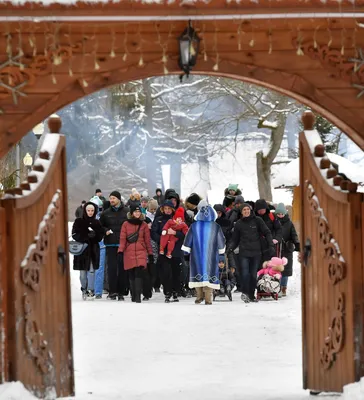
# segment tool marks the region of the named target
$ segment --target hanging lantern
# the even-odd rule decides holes
[[[188,77],[191,70],[196,64],[199,51],[200,39],[197,34],[195,30],[191,27],[191,22],[190,20],[188,26],[179,38],[179,50],[180,54],[179,61],[179,65],[184,73],[180,78],[182,79],[183,75],[186,75]]]

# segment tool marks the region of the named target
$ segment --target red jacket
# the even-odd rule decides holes
[[[138,230],[139,225],[131,223],[127,220],[122,226],[120,237],[120,242],[118,252],[122,252],[124,255],[124,269],[128,270],[133,268],[143,266],[145,269],[147,265],[147,259],[148,255],[153,255],[153,252],[151,244],[150,233],[147,223],[143,221],[140,226],[139,235],[138,240],[134,243],[127,243],[126,237],[132,234]]]

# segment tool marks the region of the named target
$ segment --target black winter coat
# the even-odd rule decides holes
[[[100,217],[100,222],[104,230],[105,235],[104,240],[104,245],[119,245],[120,239],[120,234],[122,225],[127,219],[127,215],[129,211],[129,207],[125,207],[122,202],[118,210],[114,209],[116,208],[110,207],[103,211]],[[106,235],[106,232],[111,229],[113,233],[109,235]]]
[[[164,203],[165,199],[163,195],[159,196],[156,195],[152,198],[156,200],[157,200],[159,206],[160,206]]]
[[[265,214],[261,216],[261,215],[257,214],[257,217],[263,220],[266,225],[270,231],[274,240],[275,238],[279,243],[282,242],[282,227],[279,221],[275,215],[270,212],[270,209],[267,209]]]
[[[79,242],[88,244],[88,246],[82,254],[78,256],[74,256],[73,263],[73,269],[86,271],[90,270],[91,262],[95,271],[99,268],[100,254],[100,250],[99,243],[102,239],[104,235],[104,231],[99,221],[94,217],[89,218],[86,213],[86,206],[93,203],[87,203],[84,208],[84,214],[82,218],[77,218],[73,224],[72,233],[73,239]],[[93,232],[89,231],[89,227],[93,229]]]
[[[151,229],[151,239],[154,240],[159,246],[163,228],[167,221],[173,217],[173,214],[171,215],[162,214],[154,219]],[[179,239],[178,240],[175,244],[174,249],[172,253],[172,257],[176,257],[181,258],[184,256],[182,251],[181,248],[183,244],[185,236],[182,231],[177,231],[175,236]]]
[[[78,207],[77,208],[75,212],[75,217],[78,218],[82,218],[83,214],[83,211],[84,209],[82,205],[81,205]]]
[[[228,247],[231,252],[239,245],[239,257],[253,257],[262,255],[261,239],[265,237],[267,242],[269,245],[271,253],[274,254],[274,248],[272,240],[272,234],[262,219],[252,215],[248,216],[250,217],[242,218],[235,224],[231,242]]]
[[[282,271],[282,276],[292,276],[293,270],[293,251],[300,251],[300,244],[296,230],[293,223],[290,219],[288,215],[287,215],[279,220],[282,226],[283,239],[282,248],[282,257],[286,257],[288,259],[288,263],[285,267],[283,273]],[[292,245],[294,245],[294,250]]]

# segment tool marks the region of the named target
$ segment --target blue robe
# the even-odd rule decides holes
[[[219,254],[225,254],[225,238],[221,228],[215,221],[217,217],[216,211],[210,206],[203,206],[195,217],[196,222],[191,225],[185,238],[182,250],[191,254],[190,261],[190,275],[189,288],[200,287],[209,287],[215,289],[220,289],[219,272],[218,264],[219,258]]]

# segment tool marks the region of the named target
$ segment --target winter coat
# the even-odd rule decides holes
[[[222,213],[221,217],[216,219],[216,223],[220,226],[222,230],[226,240],[226,243],[229,243],[232,233],[232,229],[233,225],[226,216],[225,209],[222,205],[218,204],[214,206],[214,208],[218,213],[218,211]]]
[[[248,217],[242,217],[235,225],[231,242],[229,245],[229,251],[233,251],[239,245],[239,257],[253,257],[261,255],[264,249],[262,249],[262,240],[266,241],[270,251],[270,255],[273,255],[274,251],[272,234],[262,219],[257,217],[253,213]]]
[[[287,214],[283,218],[279,219],[282,227],[282,234],[283,238],[282,249],[282,257],[286,257],[288,259],[288,263],[285,268],[282,274],[284,276],[292,276],[293,270],[293,251],[301,251],[300,250],[300,244],[296,230],[293,223]],[[295,246],[294,250],[292,244]]]
[[[151,237],[159,246],[162,233],[164,227],[167,221],[173,218],[173,212],[170,216],[162,213],[158,216],[156,216],[153,222],[151,230]],[[185,236],[183,232],[177,230],[176,235],[178,239],[175,245],[172,253],[172,257],[176,257],[183,258],[183,253],[181,249]]]
[[[83,210],[84,210],[82,205],[81,205],[78,207],[77,208],[75,212],[75,217],[78,218],[82,218],[83,216]]]
[[[225,238],[220,226],[215,222],[217,215],[216,211],[210,206],[203,206],[195,217],[195,223],[192,224],[185,238],[182,250],[191,254],[190,259],[190,273],[189,288],[200,287],[208,287],[214,289],[220,289],[219,272],[218,261],[219,263],[219,254],[225,254]]]
[[[102,212],[100,218],[100,222],[103,228],[105,233],[104,242],[106,246],[119,245],[120,234],[123,223],[127,220],[127,216],[129,209],[121,202],[120,206],[117,210],[113,207],[108,208]],[[106,235],[106,232],[111,229],[113,232],[112,234]]]
[[[88,245],[82,254],[77,256],[75,254],[73,261],[73,269],[86,271],[90,270],[91,262],[95,271],[99,268],[100,260],[100,251],[99,242],[103,239],[104,231],[100,223],[96,218],[96,206],[95,209],[95,213],[93,217],[87,217],[86,208],[89,204],[95,205],[89,202],[85,204],[83,211],[84,211],[82,218],[77,218],[73,224],[72,233],[72,238],[76,241],[82,243],[87,243]],[[88,228],[92,228],[93,232],[88,229]]]
[[[266,267],[257,272],[258,278],[262,276],[262,275],[266,275],[266,274],[276,279],[281,279],[282,275],[282,272],[275,270],[271,267]]]
[[[137,194],[131,194],[129,199],[128,200],[126,204],[127,207],[133,207],[140,206],[141,202],[141,197],[139,193],[135,193]]]
[[[159,206],[162,205],[165,199],[165,197],[163,195],[159,196],[156,195],[152,198],[155,199],[157,201]]]
[[[233,226],[241,217],[241,211],[242,211],[241,207],[236,207],[235,205],[235,207],[227,212],[226,217],[230,222],[232,225]]]
[[[129,270],[141,266],[146,268],[148,255],[153,255],[153,250],[151,245],[150,232],[149,228],[144,219],[144,215],[142,214],[140,219],[133,218],[129,212],[128,215],[128,220],[123,225],[120,234],[120,242],[118,250],[119,253],[123,253],[124,267],[125,270]],[[127,236],[131,235],[137,231],[139,228],[138,240],[134,243],[128,243]]]
[[[257,214],[257,217],[263,220],[270,231],[274,240],[275,238],[279,243],[282,242],[282,228],[280,223],[276,216],[272,213],[271,213],[269,208],[268,208],[265,213],[266,214],[262,215]]]

